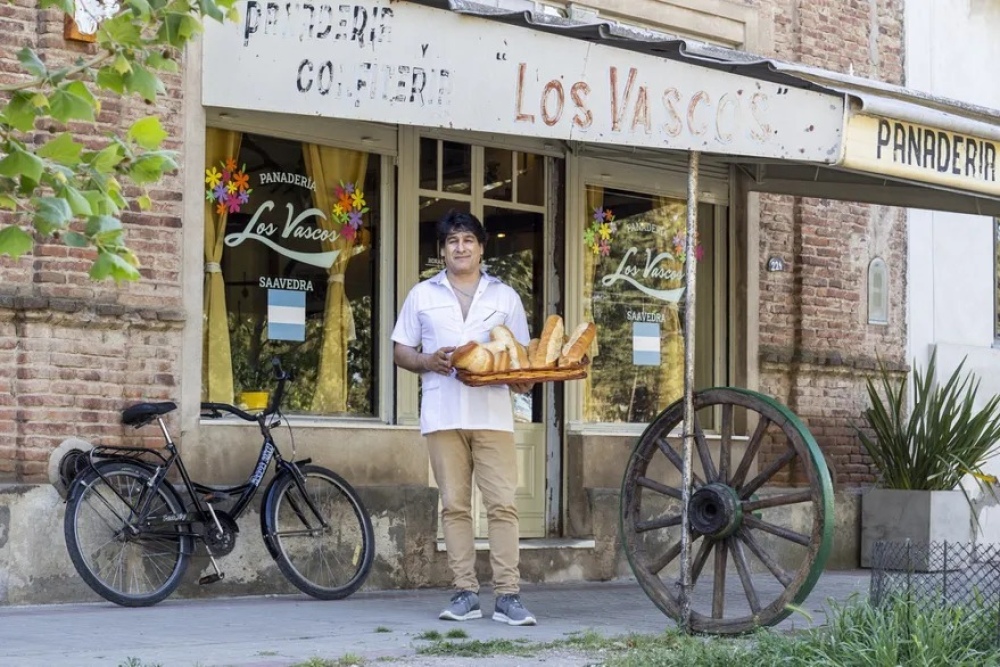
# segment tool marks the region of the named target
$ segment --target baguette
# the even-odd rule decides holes
[[[453,366],[458,369],[467,370],[474,373],[481,373],[493,371],[494,361],[493,354],[486,347],[475,342],[469,342],[457,348],[452,354],[451,361]]]
[[[492,329],[490,335],[494,341],[503,343],[509,355],[510,369],[517,370],[526,369],[530,367],[530,362],[526,348],[518,342],[512,332],[504,325],[498,325]]]
[[[562,348],[560,357],[558,361],[558,366],[561,367],[576,364],[580,362],[589,349],[596,335],[596,328],[593,323],[583,322],[574,330],[568,341]]]
[[[509,352],[506,349],[493,354],[494,359],[493,370],[498,372],[510,370],[511,365]]]
[[[563,319],[558,315],[551,315],[547,319],[536,350],[531,359],[531,368],[551,368],[556,366],[560,355],[563,342],[564,330]]]
[[[537,350],[540,341],[537,337],[533,339],[531,339],[527,348],[528,363],[526,368],[533,368],[533,363],[532,361]]]

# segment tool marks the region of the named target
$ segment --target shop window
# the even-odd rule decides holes
[[[886,263],[882,258],[877,257],[870,262],[868,270],[868,320],[870,324],[888,324],[888,275]]]
[[[683,321],[687,301],[684,282],[686,207],[685,200],[588,185],[586,192],[588,220],[584,228],[584,318],[597,324],[598,340],[591,350],[591,368],[584,391],[584,419],[589,422],[648,423],[666,407],[684,395],[684,354]],[[699,232],[696,240],[697,270],[696,336],[696,387],[712,385],[723,369],[715,367],[721,362],[717,317],[718,294],[726,282],[717,278],[715,208],[708,204],[699,206]]]
[[[290,385],[284,404],[286,412],[346,416],[371,416],[377,414],[378,258],[380,211],[380,161],[360,152],[212,128],[207,133],[205,269],[206,281],[203,393],[204,400],[240,403],[242,393],[273,386],[270,359],[279,356],[284,366],[295,370],[295,382]]]

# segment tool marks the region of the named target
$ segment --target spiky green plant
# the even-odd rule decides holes
[[[924,373],[915,367],[913,400],[907,412],[907,377],[898,377],[880,360],[876,376],[868,378],[866,384],[871,406],[863,412],[874,438],[858,428],[859,437],[880,474],[881,487],[903,490],[956,490],[965,475],[972,475],[982,486],[991,487],[997,480],[983,472],[983,465],[997,453],[997,445],[1000,440],[1000,396],[992,396],[979,411],[975,407],[980,381],[971,373],[964,373],[965,358],[943,384],[936,383],[936,353],[933,353]]]

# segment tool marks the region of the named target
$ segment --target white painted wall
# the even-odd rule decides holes
[[[947,375],[966,357],[966,368],[981,378],[981,399],[1000,392],[1000,349],[994,349],[994,254],[992,218],[916,210],[909,211],[908,335],[909,358],[923,368],[933,349],[937,347],[939,373]],[[1000,78],[989,73],[993,63],[1000,62],[1000,0],[906,0],[905,9],[906,87],[973,104],[1000,110]],[[1000,507],[981,512],[982,540],[1000,543]],[[992,463],[990,472],[1000,475],[1000,459]]]

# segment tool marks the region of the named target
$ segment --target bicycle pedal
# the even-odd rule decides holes
[[[217,574],[212,574],[201,577],[198,581],[199,585],[205,585],[215,583],[223,579],[225,574],[219,573],[215,573]]]

